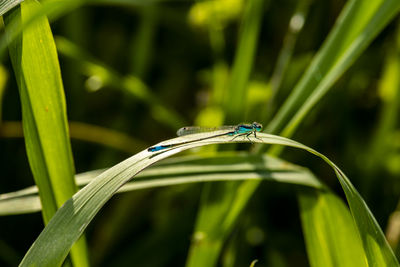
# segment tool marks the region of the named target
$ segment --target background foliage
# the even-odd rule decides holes
[[[0,217],[0,265],[17,265],[41,231],[52,215],[76,190],[71,178],[77,173],[109,167],[159,141],[172,137],[179,127],[192,124],[212,126],[257,121],[264,124],[267,132],[288,136],[328,156],[346,173],[367,203],[397,256],[399,236],[400,144],[399,119],[400,83],[399,30],[397,13],[400,7],[396,1],[296,1],[229,0],[207,1],[114,1],[43,1],[41,7],[31,0],[18,7],[19,1],[5,1],[0,8],[4,20],[0,38],[0,94],[1,118],[0,131],[1,193],[19,190],[35,183],[40,189],[44,212]],[[355,234],[339,183],[329,167],[303,152],[259,145],[231,145],[213,146],[187,152],[190,156],[160,167],[157,178],[181,175],[185,182],[177,186],[158,188],[154,181],[147,189],[115,195],[89,225],[84,239],[72,251],[67,263],[80,266],[108,266],[192,266],[248,266],[257,258],[256,266],[353,266],[365,263],[365,257],[383,266],[376,246],[364,252],[356,235],[351,245],[341,238]],[[251,166],[260,160],[255,154],[265,151],[310,169],[324,185],[306,179],[298,184],[279,179],[274,182],[226,182],[191,184],[190,174],[203,175],[211,168],[229,178],[240,172],[247,178],[258,172],[241,163],[248,159]],[[252,154],[244,157],[234,154],[237,162],[222,156],[221,150],[245,150]],[[12,206],[7,202],[1,214],[13,214]],[[189,163],[191,154],[197,154],[201,162]],[[48,22],[37,14],[47,14],[50,19],[51,32]],[[274,170],[267,163],[264,170]],[[23,131],[20,123],[23,116]]]

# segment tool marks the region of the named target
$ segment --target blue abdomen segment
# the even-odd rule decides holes
[[[170,147],[172,146],[170,145],[158,145],[160,146],[155,146],[148,148],[148,152],[154,152],[169,148]]]

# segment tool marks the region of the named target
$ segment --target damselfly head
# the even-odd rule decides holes
[[[262,124],[255,122],[254,123],[253,121],[252,126],[256,131],[261,131],[263,126],[262,125]]]
[[[185,134],[188,130],[190,127],[183,127],[179,129],[176,134],[178,135],[176,136],[180,136],[185,135]]]

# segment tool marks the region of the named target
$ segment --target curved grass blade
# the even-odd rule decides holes
[[[83,232],[87,226],[100,209],[120,187],[145,168],[158,161],[187,149],[205,145],[226,143],[249,142],[281,145],[303,149],[321,158],[332,167],[343,188],[364,247],[370,265],[377,266],[399,266],[397,261],[384,236],[381,229],[364,201],[350,181],[336,165],[323,155],[312,149],[299,143],[286,138],[262,133],[255,137],[233,139],[229,136],[219,136],[198,141],[199,136],[205,136],[201,134],[195,134],[168,140],[168,143],[188,142],[179,146],[153,153],[154,152],[143,151],[107,170],[68,200],[63,205],[42,232],[24,257],[21,266],[56,266],[60,265],[68,253],[70,248]]]
[[[281,183],[290,183],[315,188],[322,188],[321,183],[306,169],[289,163],[279,159],[268,156],[254,155],[239,153],[223,153],[213,156],[208,156],[196,157],[190,156],[175,158],[159,166],[152,166],[137,175],[134,180],[122,186],[117,192],[118,193],[144,189],[192,183],[220,181],[247,180],[268,180]],[[29,213],[40,211],[41,207],[38,195],[38,190],[36,186],[32,186],[18,191],[0,195],[0,216]],[[83,187],[93,180],[96,176],[100,175],[105,170],[97,170],[76,175],[76,182],[79,187]]]

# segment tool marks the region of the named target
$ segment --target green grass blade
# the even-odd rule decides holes
[[[345,193],[368,259],[368,263],[372,266],[399,266],[397,261],[384,236],[381,229],[364,201],[350,181],[338,167],[323,155],[312,149],[297,142],[281,137],[262,133],[255,138],[251,136],[250,140],[239,138],[234,139],[230,136],[220,136],[199,140],[199,137],[205,137],[205,134],[194,134],[169,140],[159,144],[165,144],[176,142],[186,141],[187,143],[157,152],[143,151],[120,163],[98,176],[90,183],[71,198],[60,208],[29,250],[22,261],[20,266],[57,266],[62,263],[72,245],[76,241],[99,210],[121,186],[142,170],[158,161],[187,149],[212,144],[246,142],[282,145],[303,149],[321,158],[333,168],[340,182]],[[214,132],[209,135],[218,133]]]
[[[289,97],[267,128],[267,132],[274,133],[282,132],[282,135],[290,137],[293,133],[299,124],[312,108],[331,87],[336,80],[343,74],[367,47],[377,35],[394,17],[400,11],[400,2],[396,0],[382,0],[378,1],[354,0],[348,2],[345,7],[332,31],[301,79]]]
[[[309,260],[312,267],[324,266],[328,267],[341,266],[360,266],[368,266],[360,237],[357,232],[354,221],[347,207],[342,200],[327,190],[321,190],[319,191],[303,191],[298,195],[302,225]]]
[[[318,180],[308,170],[279,159],[266,156],[237,153],[220,153],[216,155],[196,157],[190,156],[175,158],[157,166],[152,166],[137,175],[134,180],[122,186],[116,193],[159,187],[193,183],[219,181],[248,180],[269,180],[274,182],[295,184],[313,188],[321,188],[322,186]],[[28,213],[40,211],[41,207],[36,186],[32,186],[18,191],[0,195],[0,216]],[[89,183],[97,176],[101,174],[105,170],[97,170],[76,175],[76,182],[79,187],[85,186]]]
[[[74,0],[70,1],[66,0],[49,0],[44,2],[41,6],[34,9],[31,13],[27,14],[26,18],[22,21],[8,21],[7,26],[9,32],[5,35],[0,36],[0,59],[2,59],[7,49],[13,41],[18,38],[22,31],[37,20],[39,20],[44,16],[50,16],[54,18],[58,17],[79,6],[83,4],[83,0]]]
[[[22,0],[4,0],[0,2],[0,16],[2,16],[14,7],[24,1]]]
[[[20,37],[10,45],[9,51],[19,89],[22,108],[23,126],[27,153],[31,169],[36,183],[40,189],[40,196],[43,207],[43,217],[46,224],[59,207],[77,191],[74,181],[74,167],[68,133],[65,101],[58,60],[53,38],[47,18],[43,17],[24,30]],[[26,1],[6,16],[7,25],[11,20],[24,22],[39,5],[36,1]],[[71,252],[72,260],[76,266],[88,266],[85,241],[82,239]],[[6,25],[6,33],[9,33]]]
[[[225,98],[226,124],[231,124],[244,119],[248,82],[253,66],[255,58],[264,8],[265,0],[256,0],[252,1],[245,1],[243,16],[241,23],[238,45],[236,50],[234,62],[229,78],[229,82],[227,88],[227,94]],[[214,184],[206,185],[202,194],[203,194],[195,229],[195,232],[207,232],[203,229],[208,229],[214,233],[218,232],[212,228],[218,229],[221,225],[220,221],[224,219],[227,212],[228,212],[232,202],[236,196],[235,192],[239,182],[234,183]],[[212,246],[202,246],[192,245],[186,266],[213,266],[212,262],[216,261],[219,255],[220,250],[218,249],[221,245],[216,241]],[[221,196],[216,205],[215,195]],[[220,212],[216,211],[218,207]]]
[[[226,100],[226,111],[228,118],[226,122],[229,123],[243,119],[243,113],[246,101],[247,85],[253,66],[256,50],[257,52],[257,46],[261,22],[264,8],[263,9],[264,0],[254,0],[246,2],[244,16],[241,27],[240,37],[237,50],[236,51],[235,59],[228,86],[228,94]]]

